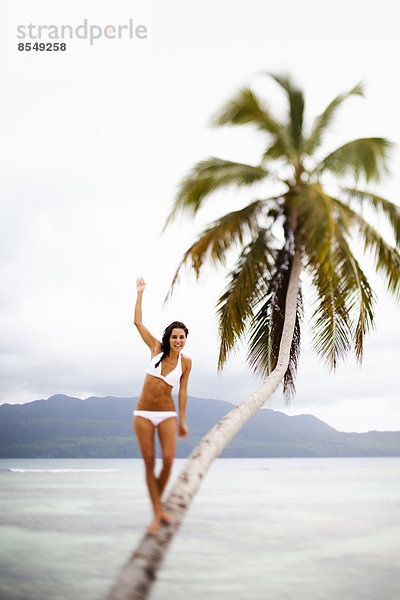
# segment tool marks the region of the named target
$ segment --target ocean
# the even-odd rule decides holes
[[[152,600],[291,600],[398,600],[400,595],[400,458],[325,458],[217,459],[211,467],[170,548],[150,596]],[[105,599],[113,581],[141,538],[151,516],[142,461],[138,459],[0,459],[0,600],[92,600]],[[172,479],[179,473],[185,459],[176,459]]]

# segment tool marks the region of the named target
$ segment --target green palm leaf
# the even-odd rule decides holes
[[[367,181],[374,180],[378,181],[384,173],[388,173],[388,159],[390,150],[393,148],[393,144],[384,138],[361,138],[356,140],[349,142],[336,149],[323,159],[313,172],[319,175],[325,171],[329,171],[337,176],[350,175],[354,176],[357,181],[362,174],[364,175]]]
[[[312,248],[322,263],[329,250],[329,242],[328,231],[332,226],[332,212],[331,199],[324,192],[322,187],[318,184],[310,184],[305,186],[298,186],[296,193],[287,195],[287,208],[291,212],[296,223],[296,228],[299,241],[305,248]]]
[[[272,248],[273,240],[270,233],[262,228],[258,234],[242,252],[236,265],[230,276],[230,280],[226,289],[217,304],[218,309],[220,348],[218,368],[222,369],[230,352],[243,333],[248,320],[253,314],[253,306],[259,297],[265,293],[264,282],[271,268],[274,252]]]
[[[351,317],[354,344],[354,348],[357,360],[360,364],[363,358],[364,336],[374,325],[374,309],[376,298],[368,281],[358,262],[351,251],[343,233],[343,229],[336,220],[335,225],[335,237],[337,245],[337,253],[339,257],[341,269],[339,275],[343,283],[343,290]]]
[[[179,275],[181,270],[184,265],[190,265],[198,279],[203,264],[208,260],[214,265],[218,264],[224,264],[227,253],[235,244],[243,244],[246,236],[258,231],[258,222],[260,215],[268,202],[268,200],[257,200],[240,210],[229,213],[214,222],[206,229],[202,233],[198,239],[186,252],[176,271],[166,301],[172,292],[179,279]]]
[[[351,347],[352,334],[351,327],[351,319],[348,306],[348,293],[346,289],[346,280],[341,276],[343,258],[340,253],[335,239],[335,223],[332,208],[332,198],[325,193],[319,184],[307,186],[303,193],[293,197],[291,204],[297,218],[299,240],[303,247],[308,260],[307,267],[312,275],[312,282],[318,298],[312,318],[314,325],[313,344],[317,351],[331,368],[335,369],[339,359],[344,357]]]
[[[178,212],[190,212],[195,215],[206,197],[213,192],[233,184],[237,186],[249,186],[264,179],[268,176],[268,171],[263,167],[223,160],[212,156],[211,158],[198,162],[189,173],[181,182],[178,189],[177,197],[172,210],[165,224],[164,229],[169,225]]]
[[[288,76],[283,76],[270,73],[269,74],[283,90],[287,96],[289,103],[289,109],[288,128],[290,132],[293,148],[298,151],[302,149],[303,139],[302,135],[303,129],[304,107],[304,94],[302,90],[296,87]]]
[[[349,198],[351,200],[353,199],[358,202],[360,206],[368,205],[377,211],[381,211],[388,218],[393,230],[397,246],[400,246],[400,207],[394,204],[388,200],[372,193],[352,188],[346,188],[342,190]]]
[[[313,326],[313,341],[314,347],[330,368],[336,369],[339,359],[343,358],[351,348],[352,334],[350,316],[346,301],[347,300],[343,282],[339,274],[340,264],[333,248],[325,258],[324,263],[320,263],[318,257],[312,252],[307,252],[308,264],[313,276],[313,283],[318,295],[317,305],[312,316]]]
[[[299,225],[299,232],[308,260],[307,266],[312,271],[314,285],[317,292],[318,302],[313,315],[315,322],[313,343],[316,349],[331,367],[336,368],[339,359],[344,357],[354,343],[357,360],[362,361],[364,335],[373,324],[373,315],[374,297],[368,281],[351,251],[345,237],[351,222],[348,214],[338,209],[338,201],[325,193],[319,185],[311,185],[301,197],[295,197],[293,202]]]
[[[353,210],[347,205],[335,198],[335,205],[349,220],[363,240],[364,244],[364,252],[371,250],[376,270],[384,275],[385,281],[389,292],[394,294],[398,300],[400,297],[400,256],[399,252],[384,240],[380,233],[359,214]]]
[[[363,96],[363,87],[361,82],[349,91],[338,95],[334,99],[320,115],[314,121],[311,133],[304,146],[304,150],[307,154],[311,155],[320,144],[323,134],[331,123],[337,110],[347,98],[353,95],[358,95]]]
[[[221,107],[211,119],[211,125],[215,126],[234,125],[239,125],[251,123],[256,125],[260,129],[273,135],[279,137],[283,131],[283,127],[279,120],[274,117],[267,107],[263,106],[253,91],[247,87],[243,87],[238,94]]]

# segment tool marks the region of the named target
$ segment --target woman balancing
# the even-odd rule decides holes
[[[170,522],[171,518],[161,504],[161,496],[169,478],[173,461],[175,457],[178,423],[174,402],[171,393],[174,385],[179,384],[179,436],[186,438],[188,434],[185,418],[188,379],[191,368],[191,359],[181,354],[189,331],[184,324],[177,321],[170,324],[165,330],[161,342],[152,335],[142,322],[142,296],[146,285],[143,279],[137,278],[137,296],[134,322],[142,338],[151,351],[151,360],[147,369],[142,391],[134,411],[133,425],[144,461],[146,472],[146,481],[154,512],[154,518],[147,530],[148,534],[156,535],[161,522]],[[154,471],[155,465],[155,432],[156,428],[159,436],[163,462],[160,474],[157,478]]]

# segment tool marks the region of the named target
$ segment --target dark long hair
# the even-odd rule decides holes
[[[156,368],[169,354],[170,352],[170,339],[173,329],[178,328],[184,330],[187,338],[189,333],[188,329],[183,323],[178,321],[174,321],[169,325],[165,328],[162,338],[161,347],[162,351],[162,355],[159,361],[155,365]]]

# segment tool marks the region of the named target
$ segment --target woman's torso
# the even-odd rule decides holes
[[[161,358],[161,353],[152,357],[148,368],[153,373],[146,373],[142,391],[136,406],[136,410],[174,411],[175,407],[172,395],[173,386],[169,384],[159,376],[152,374],[156,372],[160,375],[163,375],[167,380],[176,382],[178,376],[180,380],[180,375],[182,371],[181,364],[182,358],[180,354],[177,361],[174,357],[167,356],[162,362],[157,369],[153,365]]]

